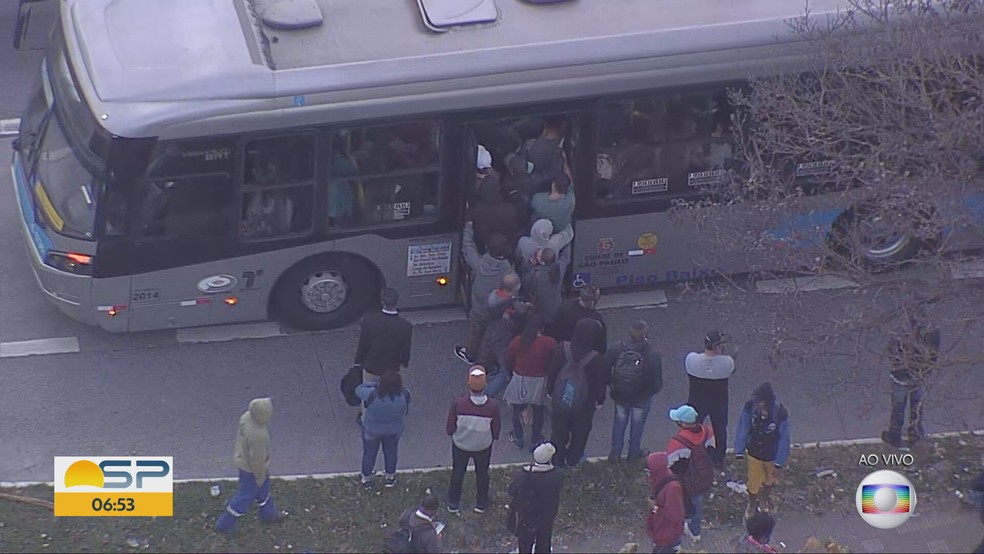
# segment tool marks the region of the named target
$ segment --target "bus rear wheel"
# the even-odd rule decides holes
[[[290,327],[305,330],[321,330],[341,327],[361,316],[379,292],[375,277],[367,264],[351,256],[337,255],[322,255],[304,260],[290,268],[279,280],[273,293],[271,310],[279,321]]]

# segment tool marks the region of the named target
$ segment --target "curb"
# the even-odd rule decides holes
[[[792,449],[805,449],[844,446],[850,446],[881,443],[881,438],[863,438],[857,439],[822,441],[810,443],[796,443],[792,444]],[[271,476],[271,479],[286,481],[295,481],[303,479],[310,479],[321,480],[361,476],[361,472],[357,471],[345,472],[320,473]],[[979,430],[955,431],[927,434],[926,439],[937,439],[964,436],[984,437],[984,428]],[[231,482],[238,481],[238,477],[212,477],[204,478],[173,479],[173,483],[178,484],[190,483]],[[35,481],[14,482],[0,481],[0,488],[20,488],[44,485],[53,487],[55,483]],[[412,468],[398,469],[396,474],[427,473],[445,470],[450,470],[449,465],[425,468]],[[526,461],[491,464],[489,469],[516,467],[530,463]],[[596,463],[606,460],[606,457],[587,457],[585,462]],[[728,448],[727,453],[733,453],[733,449]]]

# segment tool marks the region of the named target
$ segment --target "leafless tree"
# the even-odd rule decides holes
[[[847,9],[835,15],[805,13],[788,25],[801,41],[789,53],[801,57],[798,72],[781,67],[728,94],[735,109],[732,119],[736,163],[728,183],[707,189],[707,199],[681,207],[677,216],[697,220],[708,266],[717,258],[742,259],[762,278],[797,276],[771,302],[770,315],[746,322],[747,339],[768,343],[773,366],[785,368],[806,360],[821,361],[841,375],[850,370],[842,385],[882,395],[887,389],[886,341],[891,334],[908,333],[906,314],[920,312],[926,325],[944,329],[944,348],[933,384],[936,396],[980,406],[981,391],[959,386],[968,371],[984,362],[980,339],[984,334],[984,289],[977,280],[960,278],[976,264],[966,249],[973,239],[981,241],[984,219],[984,0],[851,0]],[[746,302],[748,296],[728,294],[746,285],[731,281],[704,289],[722,302]],[[844,282],[848,287],[835,291],[805,293],[819,280]]]

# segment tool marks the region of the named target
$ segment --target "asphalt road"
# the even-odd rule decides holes
[[[0,119],[15,118],[19,117],[27,102],[27,94],[35,75],[38,70],[47,33],[54,19],[56,1],[49,0],[36,5],[29,28],[27,46],[34,50],[20,51],[13,49],[13,35],[18,12],[18,0],[8,0],[0,3]]]
[[[272,473],[279,475],[353,471],[359,467],[361,445],[354,409],[347,406],[338,391],[338,380],[350,364],[357,337],[354,327],[325,333],[301,333],[262,339],[199,344],[181,342],[174,331],[115,336],[71,321],[49,306],[35,286],[17,223],[9,172],[3,171],[0,182],[0,343],[53,338],[77,338],[77,353],[0,358],[0,481],[51,481],[54,455],[173,455],[176,478],[234,476],[232,454],[237,421],[251,397],[274,397]],[[886,423],[888,398],[884,367],[869,361],[856,376],[857,363],[840,365],[828,359],[808,359],[774,369],[766,362],[764,345],[745,333],[751,322],[775,317],[776,296],[751,293],[738,304],[691,300],[669,289],[666,307],[607,311],[611,339],[623,336],[634,319],[644,317],[651,323],[653,341],[664,354],[665,389],[658,395],[646,431],[644,447],[661,449],[673,429],[666,419],[667,409],[686,400],[685,354],[698,346],[706,329],[721,326],[733,334],[741,352],[731,386],[733,423],[744,398],[761,381],[769,379],[791,412],[794,442],[875,437]],[[443,427],[451,397],[464,390],[466,367],[451,356],[451,348],[465,336],[464,320],[415,327],[413,359],[406,380],[415,397],[400,449],[401,468],[447,466],[451,449]],[[930,432],[984,427],[984,415],[977,391],[984,389],[984,374],[970,366],[951,370],[952,388],[933,391],[926,415]],[[851,308],[856,300],[849,289],[811,293],[802,309],[820,320]],[[588,455],[607,455],[613,406],[609,402],[598,412]],[[494,462],[519,461],[527,457],[503,439],[494,449]],[[810,333],[808,319],[797,332]],[[831,346],[850,353],[853,345]],[[979,350],[979,341],[964,341]]]

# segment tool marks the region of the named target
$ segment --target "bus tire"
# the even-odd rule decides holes
[[[863,239],[860,235],[862,227],[871,210],[862,206],[850,210],[841,215],[834,223],[829,243],[837,257],[868,271],[876,273],[899,267],[915,260],[921,255],[935,252],[941,246],[941,237],[934,233],[923,239],[907,235],[890,236],[879,243],[872,241],[861,244]],[[935,210],[920,209],[911,215],[923,221],[937,221],[937,214]]]
[[[359,318],[379,295],[379,280],[370,265],[354,256],[342,254],[325,254],[305,259],[288,269],[279,279],[271,297],[271,312],[278,321],[290,327],[302,330],[325,330],[343,326]]]

